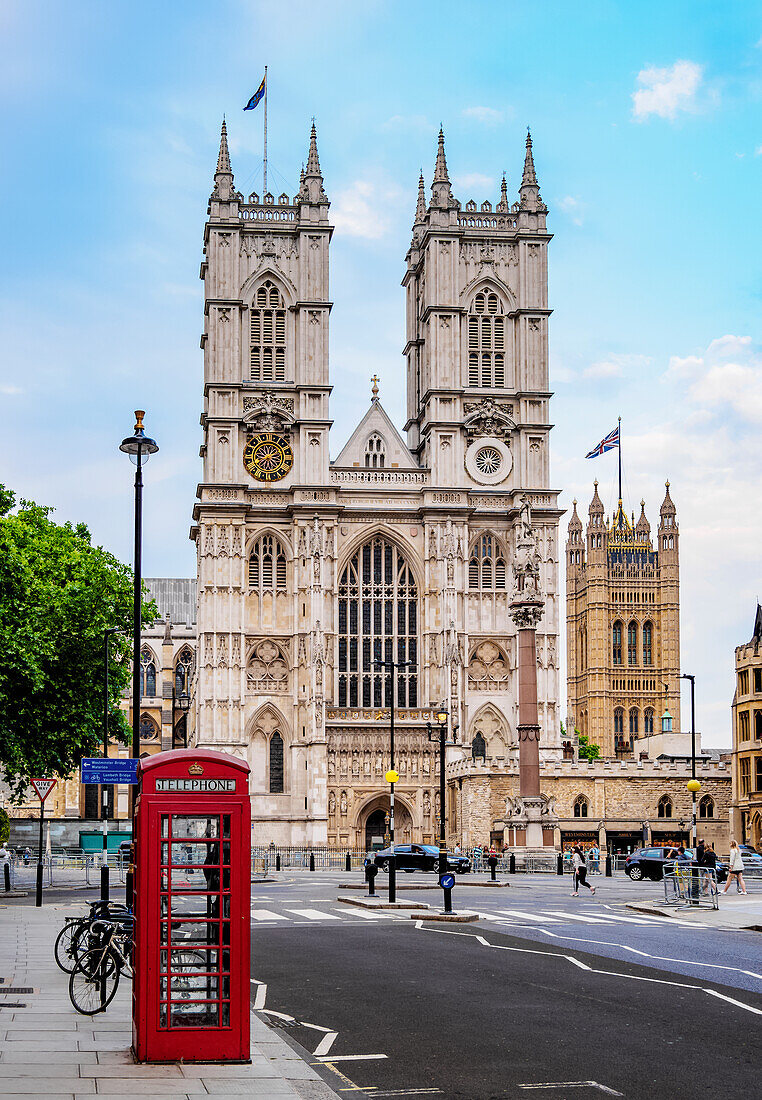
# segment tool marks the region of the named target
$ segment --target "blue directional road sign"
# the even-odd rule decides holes
[[[453,888],[455,884],[455,876],[451,873],[447,873],[439,877],[439,884],[441,888],[448,890]]]
[[[131,758],[100,758],[82,758],[81,763],[81,783],[86,784],[137,784],[137,768],[138,760]]]

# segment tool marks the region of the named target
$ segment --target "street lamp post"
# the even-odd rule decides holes
[[[695,718],[695,674],[681,674],[681,678],[690,680],[691,690],[691,780],[687,783],[687,788],[691,794],[692,805],[691,826],[691,845],[695,854],[697,843],[697,828],[696,795],[702,786],[696,777],[696,741]]]
[[[101,784],[102,851],[101,874],[101,900],[109,901],[108,832],[108,822],[109,808],[113,816],[115,807],[109,807],[108,800],[109,785]],[[104,685],[103,708],[103,755],[104,759],[108,757],[109,733],[109,641],[111,636],[120,632],[118,628],[107,628],[103,630],[104,644]]]
[[[389,880],[388,901],[393,904],[396,900],[396,857],[394,847],[395,832],[394,805],[395,783],[398,777],[394,769],[394,739],[396,671],[401,668],[416,667],[416,662],[395,662],[391,656],[387,655],[384,659],[379,658],[374,661],[374,668],[390,669],[389,679],[390,687],[390,767],[386,774],[390,787],[389,833],[390,839]]]
[[[447,857],[445,811],[445,749],[449,715],[443,704],[436,713],[436,724],[427,723],[427,728],[429,741],[438,740],[440,757],[439,772],[440,805],[439,824],[439,877],[447,873]]]
[[[133,436],[124,438],[119,449],[128,455],[136,467],[134,510],[134,572],[133,595],[133,646],[132,757],[137,760],[140,756],[140,705],[141,701],[140,658],[142,611],[142,496],[143,485],[142,467],[149,457],[160,449],[152,438],[146,436],[143,425],[144,411],[138,409],[135,413],[136,421]],[[130,794],[130,810],[132,822],[132,857],[126,879],[126,899],[128,906],[132,905],[133,896],[135,843],[134,811],[135,807],[135,788],[132,784]]]

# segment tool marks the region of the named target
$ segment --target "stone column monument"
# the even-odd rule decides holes
[[[531,519],[531,508],[525,496],[522,501],[521,518],[513,567],[514,580],[510,612],[517,629],[519,719],[518,724],[519,758],[519,797],[507,800],[506,819],[509,827],[525,837],[526,849],[543,849],[543,826],[553,828],[557,822],[553,802],[541,794],[539,756],[540,725],[538,720],[536,630],[543,613],[544,599],[541,588],[540,567],[541,560]]]

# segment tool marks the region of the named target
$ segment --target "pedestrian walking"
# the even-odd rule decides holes
[[[32,856],[31,849],[27,846],[24,851],[23,858],[25,866],[29,866]]]
[[[712,895],[717,893],[716,878],[716,868],[717,858],[716,853],[711,845],[707,845],[704,849],[702,865],[702,881],[701,888],[703,893]]]
[[[727,881],[724,888],[723,893],[727,893],[732,881],[735,879],[738,892],[746,894],[747,892],[743,877],[744,865],[740,850],[735,840],[731,840],[730,845],[730,863]]]
[[[590,866],[591,874],[600,874],[600,851],[595,841],[590,848],[588,854],[590,861]]]
[[[572,860],[574,880],[574,889],[571,896],[578,896],[579,885],[586,887],[594,896],[595,892],[595,887],[588,884],[586,880],[587,868],[585,857],[580,846],[576,844],[572,851]]]

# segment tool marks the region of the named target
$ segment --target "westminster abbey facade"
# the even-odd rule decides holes
[[[558,494],[550,488],[546,215],[528,137],[518,201],[509,203],[505,179],[497,202],[459,202],[452,194],[441,132],[431,191],[420,181],[403,283],[407,299],[406,368],[407,418],[403,436],[384,410],[375,379],[368,410],[337,457],[330,458],[329,272],[332,229],[314,127],[297,196],[237,192],[224,127],[205,231],[202,275],[205,284],[203,471],[191,534],[198,552],[198,637],[193,744],[244,756],[250,762],[254,840],[261,843],[367,845],[383,837],[388,790],[390,702],[394,699],[397,839],[427,841],[436,835],[439,807],[437,756],[426,726],[443,704],[451,727],[448,765],[477,758],[507,765],[516,756],[517,685],[515,629],[508,614],[517,526],[523,500],[529,503],[538,539],[546,611],[538,629],[538,666],[543,753],[561,757],[558,668]]]

